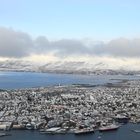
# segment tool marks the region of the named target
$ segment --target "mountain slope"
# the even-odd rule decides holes
[[[84,62],[64,61],[65,62],[60,61],[54,62],[50,62],[46,64],[42,64],[34,63],[29,61],[25,61],[13,60],[11,61],[1,61],[0,64],[0,71],[26,71],[39,72],[43,72],[60,73],[70,73],[87,74],[122,74],[135,74],[140,72],[138,71],[133,70],[129,71],[128,69],[122,68],[122,66],[118,67],[117,69],[112,67],[109,65],[102,62],[95,63],[93,62],[89,62],[91,63]]]

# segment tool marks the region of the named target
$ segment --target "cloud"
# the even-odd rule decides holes
[[[69,39],[64,39],[62,40],[61,40],[54,42],[51,43],[51,47],[54,48],[55,48],[56,51],[55,54],[60,57],[71,55],[83,55],[83,54],[85,55],[90,53],[88,47],[84,44],[81,42],[83,41],[71,39],[67,40]]]
[[[108,43],[107,44],[103,44],[101,47],[97,47],[95,48],[95,52],[96,54],[105,55],[105,54],[117,57],[139,57],[140,55],[139,56],[140,52],[140,39],[136,39],[130,40],[123,38],[119,38],[121,39],[112,40]]]
[[[13,58],[23,57],[29,55],[30,50],[33,46],[33,43],[31,38],[27,33],[15,31],[13,29],[9,28],[0,27],[0,56],[3,57],[15,57]]]
[[[43,54],[41,53],[46,53],[52,50],[50,46],[50,43],[48,39],[44,36],[41,36],[37,37],[34,41],[34,49],[33,47],[34,51],[35,52],[41,54],[39,53]]]
[[[101,56],[122,57],[126,58],[133,57],[139,57],[140,51],[140,39],[131,39],[133,40],[122,38],[112,40],[106,43],[102,42],[91,42],[93,41],[87,42],[83,40],[69,39],[63,39],[55,41],[50,41],[44,36],[39,36],[35,39],[31,39],[33,38],[27,33],[19,31],[16,31],[10,28],[0,27],[0,57],[17,58],[21,58],[28,57],[32,55],[47,55],[45,56],[52,54],[56,57],[61,58],[73,57],[77,56],[91,56],[89,57],[96,56]]]

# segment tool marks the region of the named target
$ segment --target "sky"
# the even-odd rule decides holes
[[[79,0],[0,0],[0,22],[1,26],[11,27],[17,30],[21,30],[30,33],[34,37],[41,35],[44,35],[51,39],[72,38],[91,38],[95,40],[109,40],[120,37],[134,38],[140,35],[140,27],[139,29],[140,21],[140,1],[138,0]]]
[[[65,60],[63,59],[73,60],[72,58],[79,60],[79,58],[86,59],[87,57],[92,58],[98,57],[103,58],[114,59],[126,62],[137,59],[137,63],[139,61],[140,47],[140,0],[0,0],[0,59],[23,59],[31,58],[40,60],[39,57],[46,58],[46,61],[55,60]]]

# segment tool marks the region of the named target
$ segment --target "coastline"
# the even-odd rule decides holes
[[[1,91],[0,94],[0,100],[4,106],[0,109],[4,111],[3,112],[0,117],[0,126],[3,126],[3,130],[19,129],[26,130],[24,129],[33,130],[38,130],[42,129],[46,132],[51,128],[58,128],[59,126],[58,133],[72,132],[75,133],[75,130],[84,130],[88,129],[89,131],[93,129],[93,132],[103,126],[107,126],[111,124],[128,123],[126,122],[138,123],[140,122],[139,118],[139,114],[137,114],[139,107],[133,101],[133,96],[136,96],[134,100],[138,100],[139,89],[140,89],[139,85],[140,81],[136,80],[131,81],[127,81],[121,86],[112,86],[114,87],[101,86],[93,88],[94,87],[76,86],[61,86],[34,88],[19,89],[15,90]],[[122,98],[119,102],[119,98]],[[51,132],[55,134],[55,131]],[[120,92],[126,92],[124,93]],[[126,108],[123,107],[126,106]]]

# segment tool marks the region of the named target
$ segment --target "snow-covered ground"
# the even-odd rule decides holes
[[[116,68],[112,67],[108,64],[101,62],[92,62],[74,61],[60,61],[50,62],[42,64],[41,62],[41,64],[29,61],[13,60],[8,60],[6,61],[0,61],[0,71],[28,71],[43,72],[47,72],[64,73],[71,73],[88,74],[139,74],[139,71],[132,70],[128,70],[128,68],[125,69],[125,66],[123,69],[122,66]]]

